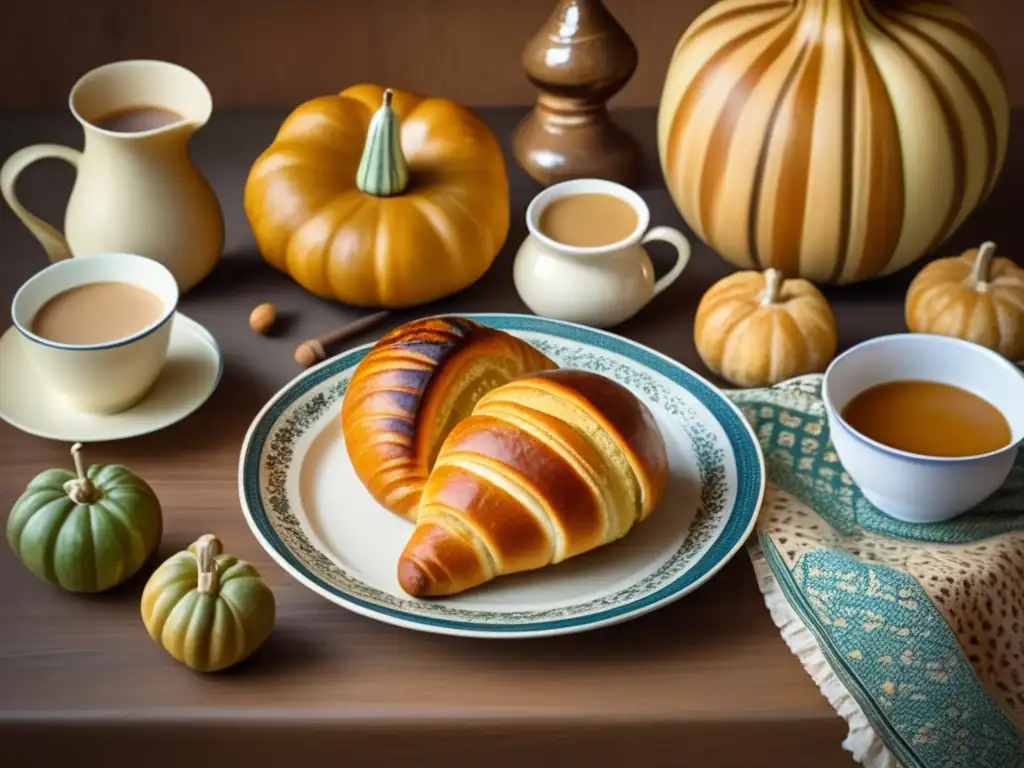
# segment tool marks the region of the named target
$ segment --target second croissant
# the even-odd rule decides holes
[[[398,581],[403,591],[415,597],[445,596],[471,589],[500,576],[544,568],[622,538],[655,509],[667,483],[668,461],[663,437],[650,410],[628,389],[601,374],[560,368],[525,340],[459,316],[414,320],[385,335],[359,364],[346,393],[340,417],[347,450],[359,479],[382,508],[416,523],[397,565]]]

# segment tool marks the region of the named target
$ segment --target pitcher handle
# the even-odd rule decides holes
[[[641,242],[645,244],[651,241],[661,241],[666,242],[674,246],[677,252],[677,259],[671,270],[655,282],[652,297],[657,296],[676,280],[687,266],[691,253],[691,247],[687,238],[679,231],[673,228],[665,226],[659,226],[648,230]]]
[[[29,165],[41,159],[54,158],[65,160],[77,169],[82,153],[69,147],[53,144],[39,144],[23,148],[13,153],[0,168],[0,191],[10,208],[41,244],[51,261],[57,261],[71,257],[71,251],[64,236],[51,225],[29,212],[18,200],[15,191],[16,181],[21,172]]]

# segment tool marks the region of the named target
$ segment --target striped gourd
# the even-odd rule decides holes
[[[994,53],[959,10],[944,2],[923,0],[722,0],[700,16],[681,38],[670,63],[658,114],[659,152],[667,186],[689,226],[728,261],[741,267],[778,268],[788,277],[798,276],[824,283],[850,283],[899,270],[942,243],[990,192],[1005,160],[1010,111],[1001,67]]]
[[[409,180],[409,173],[400,142],[400,132],[397,117],[392,108],[392,90],[386,89],[383,94],[383,102],[381,108],[372,117],[368,128],[365,146],[357,172],[357,186],[361,191],[380,197],[385,197],[401,194],[407,187]]]

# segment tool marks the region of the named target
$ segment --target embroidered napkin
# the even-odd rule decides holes
[[[765,456],[768,485],[756,532],[747,546],[767,605],[785,641],[851,730],[843,746],[868,768],[1004,768],[1024,766],[1024,449],[1003,488],[970,513],[940,524],[911,525],[886,516],[862,497],[832,450],[824,407],[820,397],[820,374],[791,380],[773,388],[728,393],[754,427]]]

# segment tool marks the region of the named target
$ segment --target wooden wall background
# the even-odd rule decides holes
[[[0,109],[61,109],[76,78],[95,65],[122,58],[163,58],[189,66],[208,82],[218,109],[242,107],[289,108],[310,97],[369,80],[456,99],[474,106],[528,104],[534,93],[523,76],[519,62],[522,44],[544,22],[555,0],[3,0],[0,21]],[[655,106],[664,72],[677,37],[712,0],[607,0],[608,6],[633,37],[641,54],[635,77],[617,99],[617,106]],[[957,0],[998,53],[1006,70],[1013,105],[1024,107],[1024,0]]]

